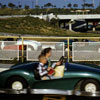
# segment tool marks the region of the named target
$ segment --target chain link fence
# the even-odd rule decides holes
[[[15,60],[13,59],[19,60],[19,45],[17,45],[17,41],[0,41],[0,60]]]
[[[75,61],[100,61],[100,42],[75,42],[77,43],[74,42],[72,46],[73,50],[72,48],[72,60]]]
[[[27,56],[27,61],[38,61],[38,57],[43,49],[48,48],[48,47],[52,48],[52,53],[51,60],[53,61],[57,61],[61,58],[60,57],[65,55],[64,47],[64,43],[62,42],[40,42],[40,46],[39,44],[35,50],[33,46],[32,48],[32,46],[28,44],[27,47],[27,54],[26,58]]]
[[[66,59],[70,62],[85,62],[99,64],[100,58],[100,37],[48,37],[16,37],[12,36],[8,37],[4,36],[0,36],[0,67],[2,66],[5,67],[5,64],[15,64],[21,62],[27,62],[34,61],[38,61],[38,57],[42,50],[46,48],[51,47],[52,49],[52,55],[51,60],[54,61],[58,61],[61,56],[65,56]],[[4,63],[4,66],[3,65]]]

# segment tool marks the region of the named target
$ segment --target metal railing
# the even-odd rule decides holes
[[[57,95],[70,96],[74,96],[72,95],[77,96],[91,97],[100,97],[100,92],[99,91],[95,92],[87,92],[83,91],[71,90],[65,90],[51,89],[26,89],[20,90],[6,89],[0,89],[0,94],[20,94],[18,95],[23,94],[28,94],[35,95],[33,94],[44,95]]]

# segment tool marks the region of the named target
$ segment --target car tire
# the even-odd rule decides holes
[[[92,79],[88,79],[88,80],[83,81],[80,88],[81,91],[89,92],[93,92],[100,91],[100,85],[98,81]]]
[[[14,78],[10,78],[7,82],[7,83],[6,87],[9,89],[20,90],[27,88],[28,88],[28,84],[27,83],[23,78],[19,77],[12,77]]]

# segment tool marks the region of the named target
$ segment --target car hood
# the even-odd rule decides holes
[[[94,68],[92,64],[92,66],[90,65],[85,65],[73,63],[66,63],[65,66],[66,67],[68,71],[82,71],[95,72],[99,72],[100,74],[100,67],[99,69],[100,66],[99,66],[94,65]]]
[[[11,69],[19,69],[17,68],[22,69],[32,69],[38,66],[38,63],[31,62],[29,63],[21,63],[11,66],[10,70]]]

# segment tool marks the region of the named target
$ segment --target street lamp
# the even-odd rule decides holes
[[[94,13],[95,1],[93,0],[93,13]]]
[[[93,9],[95,5],[95,1],[93,0]]]
[[[34,0],[33,2],[32,0],[32,10],[33,8]]]
[[[36,4],[38,7],[38,0],[36,0]]]
[[[83,9],[85,9],[85,6],[86,0],[83,0]]]

